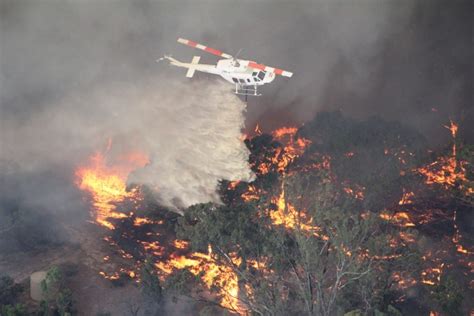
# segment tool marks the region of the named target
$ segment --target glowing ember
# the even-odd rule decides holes
[[[173,242],[173,246],[178,249],[187,249],[189,246],[189,242],[188,242],[184,240],[176,240]]]
[[[241,197],[245,202],[248,202],[254,200],[259,200],[260,198],[261,192],[253,185],[249,185],[247,191],[242,194]]]
[[[440,283],[442,274],[443,268],[445,264],[443,263],[437,267],[425,269],[421,274],[422,278],[421,282],[427,285],[436,285]]]
[[[227,189],[230,190],[234,190],[240,182],[241,181],[233,181],[231,182],[230,182]]]
[[[355,198],[355,199],[362,200],[364,199],[364,192],[365,188],[357,185],[353,188],[349,187],[345,182],[343,189],[345,193]]]
[[[400,239],[406,244],[415,243],[416,240],[415,239],[414,235],[406,232],[401,231],[399,234]]]
[[[418,283],[415,279],[408,277],[407,277],[400,273],[397,272],[392,275],[393,280],[397,283],[397,287],[400,289],[406,289],[411,287],[417,284]]]
[[[158,243],[157,241],[151,242],[142,241],[139,243],[141,243],[144,249],[147,253],[150,253],[156,256],[161,256],[164,252],[165,248]]]
[[[382,213],[378,216],[384,220],[389,221],[396,225],[404,227],[413,227],[415,226],[414,222],[410,219],[410,217],[407,212],[398,212],[393,215],[390,215],[386,213]]]
[[[411,204],[413,203],[412,198],[415,196],[413,192],[405,191],[405,188],[403,191],[403,195],[401,199],[398,203],[400,205],[404,205]]]
[[[461,254],[470,254],[473,253],[463,247],[460,243],[461,235],[456,221],[457,219],[457,213],[456,209],[453,213],[453,221],[454,235],[451,240],[455,244],[456,248],[456,251]]]
[[[122,275],[125,275],[132,279],[138,276],[137,275],[134,271],[122,268],[117,272],[115,272],[111,274],[107,274],[106,272],[102,271],[99,272],[100,275],[104,277],[104,278],[112,281],[120,279]]]

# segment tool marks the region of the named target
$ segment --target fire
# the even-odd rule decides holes
[[[107,274],[106,272],[102,271],[99,272],[100,275],[104,277],[104,278],[112,281],[120,279],[122,275],[124,275],[128,276],[131,280],[139,276],[133,271],[122,268],[117,272],[115,272],[111,274]]]
[[[228,188],[226,189],[230,190],[234,190],[240,182],[241,181],[233,181],[228,184]]]
[[[453,138],[456,138],[456,136],[458,129],[458,125],[451,120],[450,121],[450,125],[448,126],[443,126],[450,130],[451,133]]]
[[[134,226],[141,226],[147,224],[153,224],[156,222],[145,217],[135,217],[134,220]]]
[[[115,229],[114,225],[107,219],[114,218],[124,218],[128,215],[116,211],[116,204],[124,201],[125,199],[135,197],[137,193],[135,190],[129,191],[126,190],[126,180],[129,173],[135,169],[144,165],[148,161],[144,156],[137,153],[132,154],[126,158],[125,163],[112,166],[107,165],[105,157],[102,153],[97,153],[91,157],[88,165],[78,168],[75,173],[77,178],[77,183],[80,189],[88,192],[92,195],[93,207],[93,215],[97,223],[109,229]]]
[[[278,151],[272,160],[272,163],[278,166],[278,171],[282,173],[287,170],[287,166],[304,153],[308,145],[312,142],[303,138],[299,138],[295,139],[295,135],[298,129],[294,127],[284,127],[277,130],[272,133],[274,137],[278,140],[282,142],[284,141],[285,137],[289,137],[283,150]]]
[[[156,263],[156,267],[167,275],[176,270],[186,269],[193,274],[200,277],[209,290],[215,286],[217,286],[221,299],[220,303],[225,308],[239,312],[239,314],[243,314],[244,310],[241,305],[238,297],[239,293],[238,278],[235,272],[227,265],[219,264],[212,253],[212,249],[210,245],[207,254],[196,252],[186,256],[180,256],[172,255],[171,259],[165,262],[160,262]],[[233,264],[240,265],[241,259],[235,256],[231,258]]]
[[[299,128],[293,127],[283,127],[272,132],[273,138],[281,144],[281,146],[274,148],[270,151],[268,156],[263,157],[263,161],[258,162],[258,164],[253,166],[256,170],[257,174],[264,175],[273,172],[279,172],[280,174],[287,173],[288,166],[304,153],[307,147],[311,144],[310,140],[300,137],[296,137],[296,134]],[[255,130],[257,136],[261,134],[258,124]]]
[[[294,206],[286,201],[285,196],[284,184],[282,182],[281,188],[281,192],[278,198],[273,198],[272,201],[278,208],[269,212],[270,219],[271,219],[273,224],[279,226],[281,225],[288,229],[300,229],[306,232],[311,233],[316,236],[319,236],[318,231],[320,231],[319,227],[312,225],[312,219],[307,216],[306,212],[302,211],[298,211]],[[325,240],[329,237],[326,236],[320,236]]]
[[[188,242],[184,240],[176,240],[173,242],[173,246],[178,249],[187,249],[189,246],[189,242]]]
[[[260,199],[261,191],[258,189],[253,185],[249,185],[247,191],[242,194],[241,197],[245,202],[249,202],[253,200],[258,200]]]
[[[428,165],[428,166],[419,168],[417,171],[426,177],[426,184],[440,184],[446,187],[451,187],[455,186],[458,181],[462,183],[463,182],[467,181],[465,173],[466,171],[464,162],[458,162],[455,156],[450,157],[442,157],[437,161]]]
[[[272,201],[277,205],[277,210],[270,212],[270,217],[274,225],[283,225],[288,228],[293,229],[296,225],[296,221],[295,214],[286,214],[286,209],[285,192],[283,186],[281,192],[278,199]],[[293,207],[290,211],[294,211]]]
[[[395,272],[392,276],[393,280],[397,283],[397,287],[401,289],[406,289],[413,286],[417,284],[417,282],[415,279],[407,277],[401,274],[402,273]]]
[[[354,187],[356,188],[352,188],[348,186],[344,186],[343,189],[345,193],[355,198],[355,199],[362,200],[364,199],[365,193],[364,194],[365,187],[357,186]],[[345,185],[347,185],[346,183]]]
[[[261,135],[262,133],[261,128],[260,130],[259,124],[256,124],[254,131],[257,135]]]
[[[451,156],[441,157],[436,161],[426,166],[417,169],[418,172],[426,177],[425,184],[440,184],[445,188],[454,187],[458,187],[464,191],[468,196],[474,193],[471,187],[466,188],[465,185],[468,181],[466,175],[466,161],[459,161],[457,157],[456,138],[458,128],[457,124],[450,120],[450,125],[445,127],[450,130],[453,140],[452,151]]]
[[[394,224],[404,227],[413,227],[416,225],[415,224],[411,219],[407,212],[398,212],[393,215],[388,214],[386,213],[382,213],[379,215],[381,219],[392,222]]]
[[[400,239],[405,243],[408,244],[417,242],[416,241],[414,237],[413,234],[412,234],[405,232],[400,232],[399,235]]]
[[[156,241],[152,242],[141,241],[140,243],[142,244],[143,248],[147,253],[151,253],[156,256],[160,256],[164,253],[165,249],[163,246],[159,245],[160,244]]]
[[[455,244],[456,248],[456,251],[461,254],[471,254],[471,252],[463,247],[460,243],[461,237],[462,237],[460,233],[459,228],[456,221],[457,219],[457,213],[456,209],[453,213],[453,219],[452,217],[454,232],[454,234],[451,240]]]
[[[282,127],[272,132],[272,134],[275,138],[280,139],[284,136],[288,135],[293,136],[295,135],[298,129],[295,127]]]
[[[411,204],[413,203],[412,198],[414,198],[415,194],[413,192],[409,191],[405,191],[405,189],[403,189],[403,193],[402,197],[398,203],[400,205],[404,205]]]
[[[421,283],[432,286],[440,284],[443,271],[447,266],[446,265],[441,257],[444,252],[439,250],[434,253],[432,251],[428,251],[425,255],[422,256],[422,260],[429,266],[421,272]]]
[[[272,134],[274,138],[285,146],[277,148],[270,160],[261,163],[257,166],[258,172],[262,175],[266,174],[272,170],[274,166],[279,173],[284,173],[289,165],[297,158],[303,154],[307,147],[312,141],[299,137],[295,139],[295,135],[298,130],[296,127],[282,127],[282,128],[275,130]]]
[[[443,263],[437,267],[425,269],[425,270],[421,272],[421,276],[422,278],[421,282],[427,285],[436,285],[440,283],[443,270],[443,267],[446,265]]]

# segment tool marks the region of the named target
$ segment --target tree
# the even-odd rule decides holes
[[[388,303],[374,295],[390,283],[392,269],[389,265],[385,266],[388,270],[385,281],[375,277],[382,261],[377,259],[395,251],[388,246],[388,237],[376,215],[363,214],[351,203],[338,199],[339,194],[327,179],[325,172],[315,172],[310,174],[288,176],[281,185],[283,204],[267,197],[256,204],[225,205],[201,204],[190,207],[178,221],[177,236],[191,241],[191,249],[205,253],[208,246],[212,248],[212,260],[226,271],[231,270],[238,279],[239,294],[236,298],[240,303],[227,309],[235,310],[241,308],[246,309],[257,315],[333,315],[339,307],[346,310],[361,308],[366,314],[381,305]],[[225,294],[227,284],[216,277],[214,293],[219,297]],[[277,225],[272,222],[272,213],[283,212],[287,222]],[[346,295],[351,288],[351,296]],[[206,299],[205,295],[198,298]]]
[[[58,314],[61,316],[71,315],[73,311],[73,303],[72,292],[65,285],[65,280],[63,273],[59,267],[54,266],[47,271],[46,278],[41,282],[41,286],[45,300],[42,300],[40,305],[42,312],[45,316]]]
[[[463,300],[462,292],[459,286],[453,278],[447,277],[443,277],[440,284],[436,286],[436,287],[432,294],[433,298],[437,304],[445,314],[451,316],[455,316],[462,315],[461,309],[461,305]]]
[[[153,264],[151,258],[146,258],[143,265],[141,269],[141,276],[142,276],[141,280],[142,290],[146,296],[152,300],[153,302],[157,303],[161,302],[162,298],[163,298],[162,289],[159,278],[156,272],[156,269]]]
[[[402,192],[402,185],[405,179],[400,177],[400,172],[406,172],[416,167],[425,148],[426,140],[415,130],[396,122],[389,122],[377,117],[373,117],[363,121],[359,121],[343,116],[341,112],[321,112],[311,121],[306,124],[300,129],[299,135],[314,142],[305,154],[306,156],[315,153],[326,154],[331,157],[331,170],[339,178],[359,185],[365,188],[365,196],[363,203],[366,209],[377,210],[381,209],[392,203],[397,203]]]

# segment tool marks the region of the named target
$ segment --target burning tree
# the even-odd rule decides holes
[[[238,277],[237,291],[234,295],[235,302],[231,310],[266,315],[298,314],[303,315],[331,315],[339,307],[354,306],[353,302],[358,301],[360,308],[367,312],[375,310],[384,299],[387,280],[380,280],[380,271],[388,271],[387,279],[393,278],[390,272],[394,272],[382,258],[389,255],[392,262],[401,256],[400,249],[393,249],[387,245],[387,234],[382,231],[382,224],[375,215],[363,214],[349,207],[348,203],[341,205],[335,204],[338,194],[327,178],[327,174],[322,170],[311,175],[297,175],[287,179],[281,189],[286,195],[280,195],[281,201],[249,205],[231,206],[199,205],[189,208],[178,222],[178,237],[189,240],[194,251],[203,251],[208,247],[213,248],[213,260]],[[279,211],[286,219],[275,224],[271,215]],[[227,292],[215,284],[217,293]],[[351,297],[347,296],[350,287]]]

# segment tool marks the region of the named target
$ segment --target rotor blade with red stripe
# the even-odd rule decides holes
[[[280,75],[288,77],[292,77],[293,73],[288,71],[287,71],[277,68],[270,67],[265,65],[261,64],[251,61],[241,61],[241,64],[257,70],[262,70],[268,72],[272,72],[278,75]]]
[[[227,59],[232,58],[232,56],[221,51],[192,41],[186,39],[180,38],[177,40],[178,42],[191,47],[197,48],[220,57],[227,58]]]

